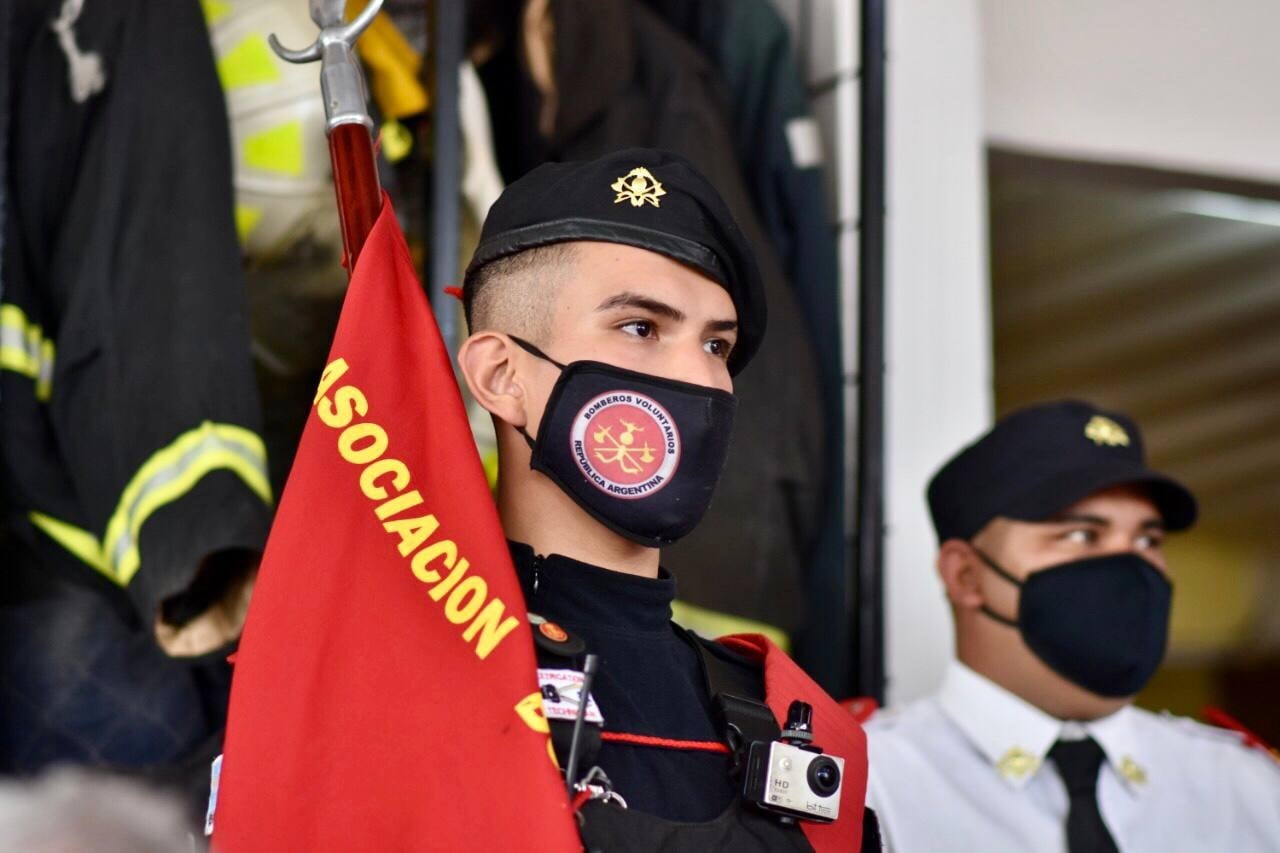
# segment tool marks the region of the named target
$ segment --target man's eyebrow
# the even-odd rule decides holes
[[[1099,526],[1110,526],[1110,521],[1103,517],[1095,515],[1082,513],[1065,513],[1056,515],[1048,520],[1052,523],[1082,523],[1091,524]]]
[[[1083,513],[1066,513],[1049,518],[1050,523],[1082,523],[1105,527],[1112,525],[1110,520],[1100,516]],[[1161,518],[1152,517],[1141,522],[1139,526],[1140,530],[1155,530],[1164,531],[1165,525]]]
[[[705,326],[705,330],[709,332],[720,332],[735,331],[739,328],[736,320],[726,320],[717,320],[709,321]]]
[[[651,298],[630,292],[625,292],[609,297],[597,306],[597,311],[605,311],[618,308],[635,308],[679,322],[687,318],[685,314],[676,308],[665,303]]]

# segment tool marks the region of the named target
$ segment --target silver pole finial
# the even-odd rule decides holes
[[[290,49],[283,46],[274,33],[267,38],[270,46],[281,59],[293,63],[321,62],[321,86],[324,99],[328,131],[342,124],[358,123],[374,129],[367,107],[367,92],[359,63],[353,52],[356,40],[372,22],[381,9],[384,0],[371,0],[361,13],[349,23],[344,22],[345,0],[310,0],[311,17],[321,29],[316,41],[302,49]]]

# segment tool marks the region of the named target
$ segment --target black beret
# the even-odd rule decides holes
[[[1134,421],[1121,413],[1102,411],[1089,403],[1070,400],[1033,405],[1016,411],[1001,419],[990,431],[947,462],[930,480],[927,495],[934,526],[940,541],[971,538],[998,515],[1024,521],[1043,521],[1094,492],[1129,483],[1144,486],[1157,506],[1168,530],[1186,529],[1196,521],[1197,505],[1192,493],[1180,483],[1147,467],[1141,435]]]
[[[766,308],[763,285],[753,250],[716,189],[686,158],[665,151],[635,148],[608,154],[590,162],[544,163],[509,185],[491,208],[484,223],[478,247],[466,271],[464,298],[469,302],[474,272],[484,264],[534,247],[579,240],[620,243],[660,253],[695,268],[727,289],[738,314],[738,336],[728,364],[733,375],[741,371],[759,348],[766,327]]]

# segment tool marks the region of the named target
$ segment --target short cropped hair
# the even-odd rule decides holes
[[[463,298],[465,315],[470,332],[493,330],[516,335],[541,345],[549,333],[554,302],[560,286],[571,272],[576,253],[572,243],[556,243],[532,248],[488,262],[469,274],[465,280]]]

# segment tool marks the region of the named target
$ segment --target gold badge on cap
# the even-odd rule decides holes
[[[1084,432],[1085,436],[1099,446],[1129,446],[1130,440],[1127,431],[1113,420],[1100,415],[1094,415],[1086,426]]]
[[[627,200],[634,207],[640,207],[647,203],[660,208],[660,198],[667,193],[661,183],[645,167],[636,167],[613,183],[610,188],[616,192],[615,204]]]

